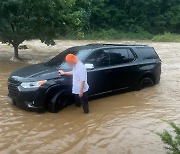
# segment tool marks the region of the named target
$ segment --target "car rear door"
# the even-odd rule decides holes
[[[108,91],[112,88],[109,86],[108,73],[109,69],[109,65],[110,59],[108,51],[104,50],[105,49],[101,49],[96,51],[95,51],[90,55],[88,56],[84,62],[84,64],[93,64],[94,66],[94,68],[90,70],[88,70],[88,83],[90,87],[89,90],[89,95],[95,95],[103,93]]]
[[[109,75],[109,82],[112,84],[110,85],[112,90],[124,89],[129,88],[132,84],[133,86],[133,82],[135,82],[135,70],[133,61],[135,61],[135,56],[131,50],[132,49],[126,48],[111,48],[113,49],[108,49],[108,50],[110,57],[110,67],[109,67],[111,71],[110,70],[108,77]]]

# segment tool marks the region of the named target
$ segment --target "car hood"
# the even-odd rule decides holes
[[[22,68],[15,71],[10,74],[10,78],[12,78],[19,81],[37,81],[51,79],[60,77],[58,71],[59,70],[55,67],[51,67],[44,64],[46,63],[39,63],[41,64],[36,64]]]

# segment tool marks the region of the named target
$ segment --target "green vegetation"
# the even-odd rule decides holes
[[[41,1],[33,0],[1,0],[0,3],[0,39],[3,43],[7,43],[13,45],[14,49],[14,57],[18,59],[18,47],[23,41],[33,39],[39,39],[48,45],[52,45],[56,43],[52,40],[57,37],[57,32],[63,35],[63,34],[67,33],[68,29],[72,29],[78,25],[78,15],[77,11],[71,11],[73,6],[73,2],[64,0],[45,0]]]
[[[13,44],[15,56],[18,58],[18,46],[25,40],[34,39],[38,39],[47,44],[54,44],[53,39],[57,38],[64,39],[114,39],[137,40],[170,41],[180,41],[180,4],[179,0],[38,0],[0,0],[0,40],[4,43]]]
[[[103,40],[133,40],[149,40],[153,38],[153,35],[148,32],[146,32],[142,31],[138,33],[130,32],[126,32],[120,31],[113,29],[104,30],[106,29],[101,29],[97,31],[92,31],[85,34],[79,35],[75,35],[75,33],[68,34],[64,37],[60,38],[63,39],[76,39],[93,40],[98,40],[96,39]]]
[[[180,126],[178,126],[173,122],[169,121],[165,121],[173,128],[173,132],[176,134],[172,135],[166,130],[165,130],[161,133],[157,132],[159,133],[155,133],[159,136],[166,146],[165,145],[165,149],[167,149],[169,154],[180,154]]]
[[[131,32],[127,32],[119,31],[114,29],[104,30],[106,29],[101,29],[98,31],[93,31],[86,34],[76,35],[75,32],[70,34],[65,35],[67,36],[60,37],[60,39],[65,39],[82,40],[144,40],[148,41],[165,42],[180,42],[180,34],[167,33],[156,35],[154,33],[154,35],[146,31],[142,31],[138,33]]]
[[[157,35],[152,38],[152,41],[163,42],[180,42],[180,34],[165,33],[163,34]]]
[[[81,12],[83,12],[81,17],[82,25],[81,32],[79,37],[87,39],[141,39],[151,39],[155,40],[157,35],[161,35],[166,36],[166,33],[179,34],[180,32],[180,5],[179,0],[120,0],[79,0],[74,7],[81,8]],[[172,36],[168,36],[172,41],[174,36],[170,35]],[[164,39],[159,40],[164,42]]]

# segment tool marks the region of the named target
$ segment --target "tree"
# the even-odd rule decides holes
[[[89,27],[89,30],[91,31],[102,29],[114,29],[123,31],[128,32],[132,32],[147,31],[153,34],[157,34],[167,32],[179,33],[180,29],[180,5],[179,0],[89,0],[87,5],[81,5],[88,0],[78,0],[81,2],[78,6],[82,8],[88,13],[89,17],[89,22],[86,20],[84,27]]]
[[[78,15],[74,12],[70,11],[74,4],[74,0],[69,1],[63,0],[38,0],[40,1],[34,0],[1,0],[0,3],[0,39],[2,43],[6,43],[11,44],[14,48],[14,57],[19,59],[18,52],[18,47],[23,41],[33,39],[40,39],[44,43],[48,45],[56,43],[52,40],[58,36],[56,35],[64,35],[68,29],[68,27],[72,27],[77,25],[80,23],[74,22],[75,19],[78,20]]]
[[[168,150],[169,154],[179,154],[180,152],[180,126],[175,124],[174,122],[170,121],[164,121],[166,122],[170,125],[173,130],[174,134],[173,135],[169,132],[166,130],[164,130],[161,134],[160,132],[156,132],[157,135],[160,136],[161,139],[164,143],[166,145],[165,148],[166,149]]]

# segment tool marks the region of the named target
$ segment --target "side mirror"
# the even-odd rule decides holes
[[[85,66],[87,70],[91,70],[94,69],[94,65],[92,64],[85,64]]]

